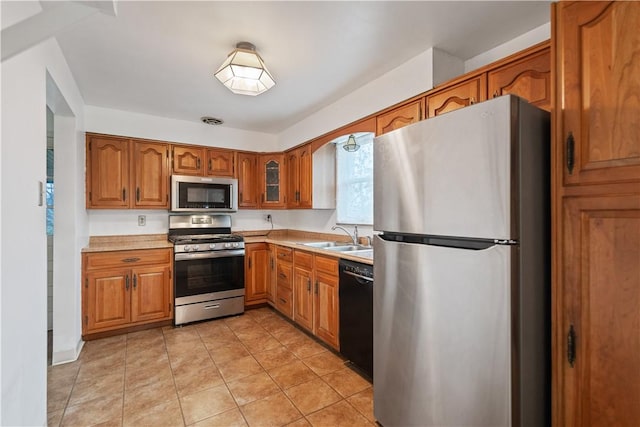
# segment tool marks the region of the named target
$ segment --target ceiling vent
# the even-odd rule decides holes
[[[208,116],[204,116],[199,119],[204,123],[210,125],[220,125],[224,123],[225,122],[221,119],[216,118]]]

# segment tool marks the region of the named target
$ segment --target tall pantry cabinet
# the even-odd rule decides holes
[[[555,64],[555,88],[553,168],[553,318],[553,423],[557,426],[637,426],[640,419],[640,2],[561,2],[553,5],[553,49]]]

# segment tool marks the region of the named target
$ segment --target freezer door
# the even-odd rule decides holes
[[[384,427],[405,426],[507,426],[511,424],[511,278],[512,246],[494,246],[484,250],[468,250],[384,241],[378,236],[374,240],[375,272],[374,305],[374,416]]]
[[[374,229],[390,232],[483,238],[518,239],[511,217],[512,210],[510,194],[513,186],[511,165],[512,147],[516,145],[513,129],[519,100],[515,97],[505,96],[425,120],[374,139]]]

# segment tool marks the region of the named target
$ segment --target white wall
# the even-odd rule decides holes
[[[432,88],[433,84],[433,49],[430,49],[402,64],[372,82],[366,84],[355,91],[287,129],[278,136],[279,150],[285,150],[309,140],[380,110]]]
[[[90,106],[85,106],[85,123],[87,132],[92,132],[160,140],[172,142],[193,144],[252,151],[277,151],[278,147],[276,135],[241,130],[220,126],[207,125],[198,121],[189,121],[173,119],[119,110]]]
[[[75,140],[69,142],[73,158],[68,162],[64,159],[57,163],[57,169],[68,169],[76,184],[83,179],[83,171],[77,169],[80,155],[78,142],[82,142],[82,98],[59,47],[52,38],[2,63],[2,129],[0,167],[0,262],[2,267],[0,274],[0,339],[1,425],[46,425],[47,333],[47,280],[45,206],[38,206],[38,181],[46,182],[46,137],[47,71],[59,88],[74,113]],[[78,279],[66,283],[66,288],[72,296],[65,308],[78,324],[80,316],[79,254],[87,224],[74,203],[57,210],[58,216],[65,215],[74,223],[73,232],[64,239],[72,249],[67,254],[68,258],[54,268],[61,273],[66,272]],[[18,22],[34,11],[19,10],[20,5],[6,10],[3,3],[2,13],[17,13],[4,22]],[[80,336],[78,331],[73,332],[78,343]],[[64,249],[59,252],[60,257],[65,253]],[[54,329],[57,324],[54,313]]]
[[[550,23],[546,23],[524,34],[474,57],[467,60],[464,64],[464,71],[467,72],[471,71],[515,53],[526,48],[546,40],[550,39],[551,34]]]

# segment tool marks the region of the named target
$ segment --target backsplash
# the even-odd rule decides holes
[[[271,223],[266,220],[266,215],[271,215],[274,229],[287,229],[333,233],[342,233],[342,231],[332,231],[331,227],[335,225],[336,215],[334,210],[240,210],[232,214],[232,231],[263,230],[267,231],[271,230]],[[87,210],[89,221],[89,236],[156,234],[168,233],[168,212],[155,210]],[[371,236],[373,232],[371,226],[358,225],[359,236]],[[138,226],[138,215],[145,215],[146,226]],[[353,231],[353,225],[344,225],[349,231]]]

